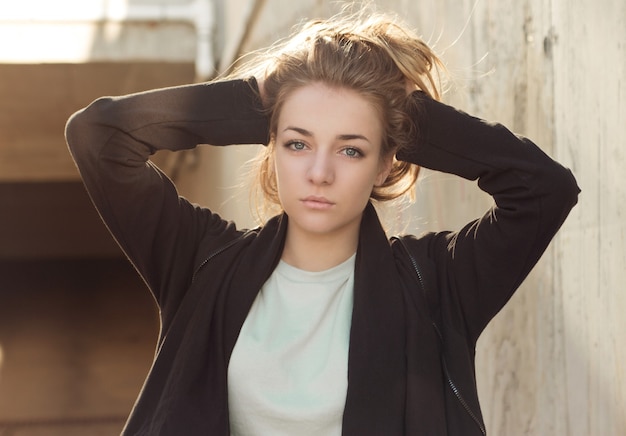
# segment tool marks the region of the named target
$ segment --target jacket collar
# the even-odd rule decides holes
[[[343,426],[343,434],[403,434],[406,384],[405,329],[404,307],[402,290],[389,241],[381,225],[373,205],[369,203],[365,209],[361,223],[355,270],[354,303],[348,367],[348,391]]]

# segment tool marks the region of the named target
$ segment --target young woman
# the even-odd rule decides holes
[[[577,200],[578,189],[572,174],[526,139],[438,102],[435,75],[439,60],[420,39],[385,17],[373,16],[365,20],[341,19],[313,22],[262,61],[254,76],[157,90],[114,98],[101,98],[73,116],[67,124],[67,141],[87,188],[104,221],[147,284],[160,308],[161,328],[155,361],[123,433],[135,435],[320,435],[485,434],[474,377],[475,344],[484,327],[504,305],[535,264]],[[174,184],[148,159],[156,150],[185,150],[204,143],[218,146],[247,143],[266,144],[258,178],[269,202],[281,206],[282,212],[257,229],[245,231],[209,210],[190,203],[178,195]],[[387,239],[372,203],[397,197],[414,185],[419,165],[478,181],[479,187],[494,197],[495,206],[459,231]]]

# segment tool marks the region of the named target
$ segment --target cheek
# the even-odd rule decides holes
[[[393,156],[384,159],[379,165],[378,171],[376,179],[376,185],[379,186],[383,184],[386,180],[390,173],[393,165]]]
[[[273,162],[273,166],[274,176],[276,180],[277,184],[280,184],[280,181],[284,179],[285,175],[285,171],[284,170],[285,166],[283,161],[278,157],[274,154]]]
[[[275,154],[273,161],[273,171],[277,189],[279,196],[281,196],[281,193],[289,192],[294,185],[295,181],[295,178],[299,171],[293,164],[293,162],[289,162],[281,158]]]
[[[354,200],[359,202],[364,199],[368,200],[377,182],[377,172],[370,170],[368,171],[361,171],[351,174],[345,174],[345,182],[343,185],[345,189],[355,194],[359,193],[357,198],[356,194]]]

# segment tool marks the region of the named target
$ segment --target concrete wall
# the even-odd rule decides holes
[[[572,217],[557,246],[557,258],[554,263],[555,289],[555,310],[550,320],[555,332],[553,343],[556,351],[542,360],[556,371],[559,381],[553,384],[557,401],[552,406],[559,427],[575,435],[592,434],[626,434],[626,321],[623,315],[626,305],[626,180],[624,173],[626,161],[626,3],[604,0],[573,5],[564,1],[554,3],[552,10],[554,28],[558,37],[554,52],[554,95],[555,151],[574,168],[584,192],[580,206]]]

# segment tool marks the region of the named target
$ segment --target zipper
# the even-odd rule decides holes
[[[197,266],[192,275],[190,286],[194,283],[198,273],[208,262],[231,247],[235,245],[238,241],[248,234],[258,229],[253,229],[248,231],[243,234],[220,247],[212,252]],[[160,349],[163,345],[165,341],[166,335],[164,335],[160,341],[157,353],[160,353]]]
[[[463,408],[477,425],[483,435],[486,436],[486,430],[483,424],[476,414],[472,410],[466,401],[458,388],[454,382],[448,369],[444,353],[442,350],[441,355],[444,371],[448,385]],[[404,250],[408,255],[419,282],[423,294],[426,298],[426,289],[422,274],[416,260],[404,243],[399,237],[392,237],[392,239],[399,241]],[[441,343],[443,344],[443,337],[441,332],[434,320],[430,320],[438,336]]]
[[[255,231],[255,229],[247,231],[239,237],[230,241],[214,251],[209,254],[198,266],[195,270],[192,276],[191,283],[195,281],[197,275],[202,268],[211,260],[215,257],[222,253],[236,244],[241,239],[251,232]]]

